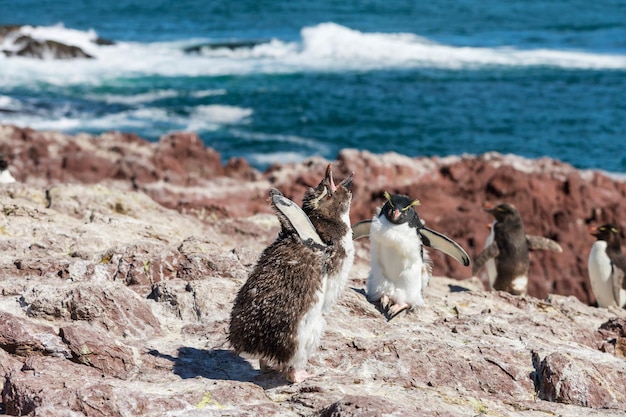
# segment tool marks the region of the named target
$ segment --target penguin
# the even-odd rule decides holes
[[[533,250],[548,250],[556,252],[562,252],[561,246],[553,240],[540,236],[526,235],[521,217],[517,209],[512,204],[505,203],[492,207],[487,207],[486,211],[494,216],[495,220],[492,226],[493,241],[485,245],[485,249],[474,259],[473,270],[474,275],[491,260],[495,260],[495,276],[489,276],[490,289],[506,291],[515,295],[523,295],[527,293],[529,266],[530,268],[529,252]]]
[[[431,259],[424,246],[435,248],[451,256],[465,266],[470,264],[469,257],[463,248],[451,239],[435,231],[425,227],[414,207],[420,204],[419,200],[414,200],[405,195],[384,193],[386,201],[371,220],[366,220],[353,225],[353,239],[369,236],[371,241],[370,250],[370,270],[367,281],[367,297],[370,302],[379,302],[390,320],[403,310],[409,310],[425,304],[423,292],[429,282],[432,271]]]
[[[350,268],[349,249],[341,249],[341,235],[351,235],[350,231],[343,231],[340,225],[347,219],[350,205],[352,176],[348,177],[338,187],[334,183],[329,165],[325,177],[318,186],[307,190],[303,200],[305,212],[275,189],[270,190],[271,203],[280,222],[281,230],[275,241],[263,251],[247,280],[237,293],[231,313],[228,340],[238,354],[259,359],[261,368],[279,370],[290,382],[299,383],[311,376],[306,371],[307,360],[317,349],[326,324],[323,313],[337,297],[338,291],[330,281],[335,278],[346,279]]]
[[[12,183],[16,182],[15,178],[13,177],[8,168],[9,166],[8,162],[4,154],[0,154],[0,183]]]
[[[621,247],[621,241],[618,228],[611,224],[606,224],[599,227],[590,227],[590,233],[597,239],[592,246],[589,254],[588,263],[589,276],[592,289],[597,301],[599,307],[605,307],[617,306],[621,308],[626,307],[626,282],[625,278],[626,270],[626,258],[623,253]]]
[[[308,189],[305,193],[303,199],[302,209],[312,223],[322,242],[328,246],[325,267],[325,273],[326,287],[324,297],[323,313],[327,313],[336,302],[345,287],[353,264],[355,251],[349,214],[352,195],[351,190],[353,174],[348,175],[339,185],[335,185],[332,173],[332,165],[328,163],[324,178],[317,187]]]

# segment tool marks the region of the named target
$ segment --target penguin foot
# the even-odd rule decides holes
[[[392,304],[388,310],[389,319],[391,319],[401,312],[405,310],[412,308],[409,304],[405,303],[402,303],[398,304]]]
[[[300,370],[290,369],[286,375],[287,380],[293,383],[298,383],[302,382],[306,379],[314,376],[313,374],[309,374],[304,370]]]
[[[385,294],[385,295],[382,296],[379,301],[382,309],[385,310],[387,310],[388,309],[390,304],[390,300],[389,296]]]

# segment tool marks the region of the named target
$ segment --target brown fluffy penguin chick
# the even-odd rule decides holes
[[[281,223],[281,230],[276,240],[263,251],[248,279],[237,294],[231,314],[229,333],[229,341],[238,354],[260,359],[262,369],[271,367],[283,373],[290,382],[300,382],[310,376],[305,370],[308,359],[318,347],[325,325],[322,310],[324,299],[325,282],[323,268],[326,252],[325,248],[301,237],[293,224],[308,220],[303,212],[303,218],[294,223],[277,207],[274,198],[272,204]],[[270,195],[280,194],[277,190],[273,190]]]
[[[282,372],[291,382],[300,382],[309,376],[305,369],[307,361],[317,348],[325,326],[325,321],[321,314],[330,309],[345,286],[354,257],[354,249],[349,217],[352,175],[343,180],[338,186],[334,182],[330,163],[319,186],[306,190],[303,200],[303,210],[286,198],[277,190],[269,191],[273,206],[281,224],[281,231],[278,237],[261,255],[248,280],[238,293],[231,315],[229,340],[237,352],[260,359],[262,368],[273,367]]]

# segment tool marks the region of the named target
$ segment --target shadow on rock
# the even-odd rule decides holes
[[[264,372],[254,368],[250,363],[230,350],[224,349],[203,350],[190,347],[180,347],[177,357],[152,350],[148,353],[156,357],[169,360],[174,364],[172,371],[183,379],[199,377],[215,380],[228,380],[253,383],[265,389],[289,384],[280,373],[271,371]]]

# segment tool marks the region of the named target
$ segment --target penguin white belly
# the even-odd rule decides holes
[[[493,289],[497,276],[497,272],[495,262],[496,261],[492,258],[486,262],[485,266],[489,284],[491,290]],[[493,222],[490,229],[490,232],[486,240],[484,248],[486,248],[493,243],[495,236],[494,229],[496,222]]]
[[[303,317],[298,325],[297,332],[297,348],[293,358],[288,365],[295,369],[305,369],[308,360],[316,350],[320,343],[321,336],[325,330],[326,322],[322,315],[322,310],[324,303],[324,292],[326,285],[326,281],[321,290],[316,292],[317,301]]]
[[[612,305],[616,305],[616,302],[613,291],[612,272],[611,262],[606,252],[607,242],[599,240],[592,245],[588,260],[588,266],[590,282],[591,286],[599,307],[608,307]]]
[[[371,269],[367,284],[369,300],[378,300],[385,294],[397,304],[407,303],[411,306],[420,306],[425,304],[422,293],[429,280],[429,275],[423,265],[421,240],[417,234],[416,230],[407,224],[395,225],[387,221],[384,216],[373,218],[370,232],[371,248]]]
[[[10,170],[6,169],[0,172],[0,183],[11,183],[16,182],[15,178],[12,175],[9,171]]]
[[[515,277],[511,282],[511,289],[515,292],[513,293],[522,294],[526,294],[528,285],[528,276],[526,275],[522,275]]]
[[[323,313],[328,312],[338,299],[346,284],[353,264],[355,251],[352,235],[352,230],[350,226],[349,212],[346,212],[342,217],[342,219],[348,226],[346,235],[342,237],[340,245],[345,249],[345,257],[340,268],[338,274],[330,275],[326,278],[326,288],[324,298]]]

